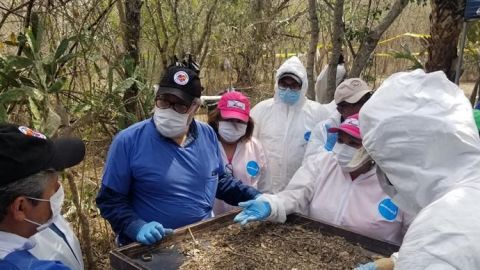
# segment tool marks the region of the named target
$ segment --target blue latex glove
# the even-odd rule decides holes
[[[255,221],[259,221],[264,220],[269,217],[271,211],[271,207],[269,203],[265,201],[254,199],[256,200],[251,200],[244,202],[239,203],[238,206],[244,209],[240,213],[235,216],[234,221],[243,225],[247,224],[248,222]]]
[[[159,241],[164,237],[167,235],[173,234],[173,230],[171,229],[164,228],[160,223],[154,221],[146,224],[141,227],[139,232],[137,233],[136,238],[137,241],[143,244],[150,245],[155,243]]]
[[[360,265],[356,268],[353,270],[377,270],[377,268],[375,262],[371,262],[366,264]]]
[[[328,151],[332,151],[333,148],[337,141],[338,135],[338,133],[332,133],[328,132],[328,129],[331,128],[331,125],[327,124],[326,123],[325,127],[327,134],[327,139],[325,143],[324,148]]]

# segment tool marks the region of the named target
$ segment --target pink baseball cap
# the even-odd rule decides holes
[[[362,139],[361,136],[359,126],[359,122],[358,117],[359,119],[359,115],[358,113],[351,116],[350,116],[341,123],[339,127],[333,127],[328,129],[329,134],[330,133],[337,133],[340,131],[342,131],[358,139]]]
[[[248,122],[249,118],[250,108],[250,101],[246,96],[239,92],[234,91],[232,92],[228,92],[223,95],[219,101],[217,106],[223,119],[238,119],[244,122]]]

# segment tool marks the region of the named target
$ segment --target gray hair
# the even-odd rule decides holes
[[[52,171],[43,171],[13,182],[4,186],[0,186],[0,222],[2,222],[5,217],[7,213],[8,208],[14,200],[20,196],[23,196],[35,198],[41,198],[44,192],[48,182],[52,177],[52,175],[56,172]],[[31,200],[34,205],[39,202]]]

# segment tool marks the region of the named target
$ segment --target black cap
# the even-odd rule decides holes
[[[278,80],[279,81],[284,78],[288,77],[293,79],[294,80],[299,84],[302,85],[302,80],[295,74],[287,72],[288,73],[284,73],[281,75],[280,76]]]
[[[203,89],[201,85],[200,79],[195,71],[185,67],[177,66],[169,66],[165,72],[159,84],[159,87],[157,91],[156,96],[163,94],[172,94],[180,98],[190,104],[195,98],[200,98]]]
[[[45,170],[52,169],[59,171],[73,166],[79,163],[83,160],[85,153],[85,146],[81,139],[73,138],[61,138],[53,140],[48,139],[46,136],[27,127],[5,123],[0,124],[0,186],[6,185],[21,179]]]

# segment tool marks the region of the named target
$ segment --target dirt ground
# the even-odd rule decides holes
[[[190,238],[183,241],[180,248],[188,259],[180,268],[184,270],[203,269],[334,269],[352,269],[359,265],[373,260],[363,248],[349,243],[343,238],[336,236],[326,236],[317,231],[308,230],[300,226],[296,225],[265,223],[255,223],[242,227],[235,224],[202,234],[194,236],[195,240]]]

